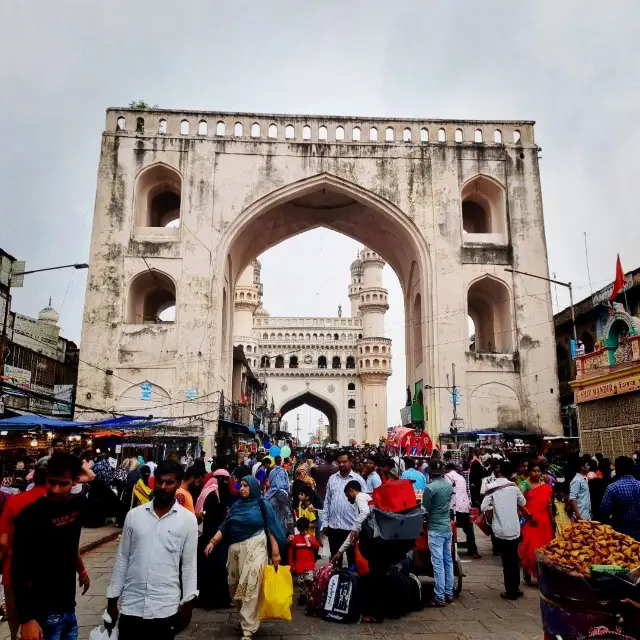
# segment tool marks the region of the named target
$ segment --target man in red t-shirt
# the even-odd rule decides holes
[[[20,514],[22,510],[44,496],[46,492],[46,466],[48,459],[40,459],[36,465],[33,477],[34,487],[30,490],[11,497],[7,500],[0,519],[0,556],[2,560],[2,583],[4,587],[6,613],[12,640],[17,640],[20,624],[16,610],[11,581],[11,564],[14,523],[15,518]]]

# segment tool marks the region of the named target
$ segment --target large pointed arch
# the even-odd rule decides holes
[[[424,319],[432,318],[433,287],[430,250],[426,240],[413,218],[384,196],[334,174],[323,171],[269,191],[271,183],[263,182],[258,185],[243,210],[225,229],[219,244],[217,273],[223,273],[225,257],[232,256],[233,269],[231,279],[234,287],[243,270],[251,261],[268,249],[296,235],[317,227],[326,227],[360,242],[380,255],[396,273],[406,299],[410,285],[414,293],[420,293]],[[440,382],[438,372],[434,362],[434,323],[425,319],[424,340],[424,375],[437,386]],[[214,297],[222,296],[222,282],[216,278]],[[429,414],[434,426],[438,420],[438,407],[434,405],[434,410]],[[410,323],[406,323],[405,332],[411,331]],[[227,382],[223,379],[219,380],[223,388]],[[407,345],[411,338],[407,335]]]
[[[338,438],[337,432],[338,416],[338,407],[330,400],[312,391],[306,390],[292,396],[283,402],[278,410],[281,416],[303,405],[308,405],[324,414],[327,418],[329,423],[329,433],[331,441],[336,441]]]

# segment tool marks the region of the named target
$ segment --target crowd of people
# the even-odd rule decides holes
[[[190,623],[193,607],[218,608],[236,606],[240,614],[239,632],[248,640],[258,631],[261,576],[265,564],[290,564],[299,589],[298,604],[306,603],[322,545],[328,546],[330,562],[355,568],[358,553],[369,563],[363,582],[362,614],[365,621],[380,622],[384,611],[385,577],[390,567],[411,559],[413,541],[386,541],[371,534],[372,494],[382,485],[397,479],[409,480],[424,511],[435,586],[429,605],[443,608],[453,601],[453,526],[465,532],[469,557],[479,559],[474,523],[482,514],[491,536],[493,553],[501,557],[504,573],[504,599],[521,598],[521,573],[530,585],[536,578],[536,550],[564,532],[570,521],[594,519],[611,524],[615,529],[640,540],[640,465],[637,458],[618,457],[613,465],[603,456],[573,456],[559,460],[539,456],[509,455],[496,450],[456,452],[434,450],[429,458],[391,456],[380,446],[337,451],[330,449],[298,450],[292,458],[270,457],[267,452],[211,459],[203,452],[196,460],[164,460],[158,464],[131,456],[115,467],[105,457],[64,450],[64,441],[54,441],[51,455],[36,461],[25,461],[0,492],[0,545],[6,612],[13,640],[76,640],[75,608],[76,582],[86,591],[91,582],[78,551],[82,526],[101,524],[110,516],[123,528],[111,581],[106,594],[107,627],[118,625],[120,640],[148,635],[169,640]]]

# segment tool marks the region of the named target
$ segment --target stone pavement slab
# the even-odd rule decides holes
[[[499,559],[492,556],[489,542],[483,538],[478,541],[483,560],[465,562],[462,595],[444,609],[424,609],[397,620],[390,620],[380,624],[341,625],[305,616],[302,608],[294,607],[292,622],[272,621],[263,623],[255,640],[385,640],[543,640],[540,616],[538,590],[524,586],[525,596],[516,602],[504,601],[499,596],[502,587],[502,571]],[[77,595],[77,613],[79,624],[79,640],[88,640],[90,631],[99,624],[106,602],[105,594],[115,559],[118,541],[110,540],[82,556],[92,581],[90,590],[86,596]],[[179,636],[179,640],[239,640],[241,635],[234,629],[239,616],[231,609],[207,611],[195,609],[192,625]],[[0,640],[8,639],[8,625],[0,622]]]

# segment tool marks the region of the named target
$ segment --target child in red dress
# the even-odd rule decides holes
[[[312,582],[316,561],[316,554],[319,549],[319,544],[316,538],[309,533],[310,524],[308,518],[302,517],[296,521],[296,526],[298,533],[289,537],[289,563],[292,573],[296,575],[296,582],[300,590],[300,596],[298,600],[298,605],[304,605],[306,604],[310,586]]]

